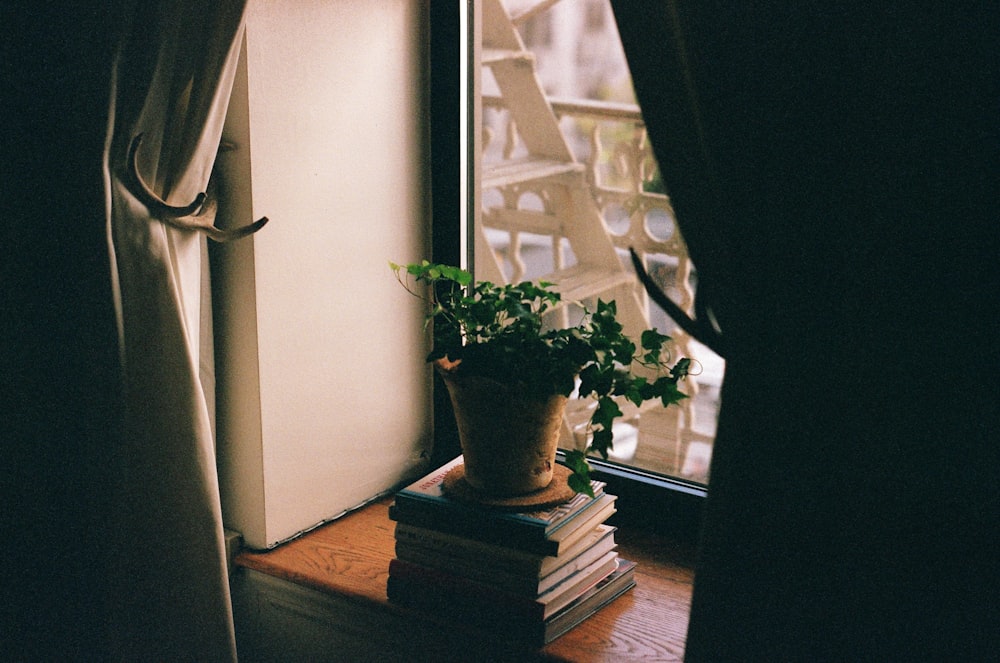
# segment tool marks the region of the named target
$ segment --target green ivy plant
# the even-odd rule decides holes
[[[389,262],[403,288],[430,303],[426,321],[433,326],[434,348],[427,358],[429,362],[442,358],[461,363],[458,368],[463,374],[484,376],[505,384],[520,386],[528,397],[544,400],[555,394],[570,396],[575,389],[580,397],[597,400],[589,424],[591,441],[586,449],[566,452],[566,463],[572,472],[568,483],[575,491],[593,495],[586,456],[594,452],[606,460],[613,445],[612,422],[623,414],[615,399],[620,396],[637,405],[657,399],[666,407],[687,397],[678,388],[678,383],[687,376],[692,360],[680,357],[671,367],[668,346],[671,338],[652,329],[642,332],[639,350],[616,319],[616,303],[598,300],[596,311],[586,311],[580,324],[566,328],[548,328],[542,317],[560,304],[561,297],[548,282],[496,285],[487,281],[474,282],[470,273],[459,268],[425,261],[404,266]],[[650,370],[652,378],[632,372],[636,364]],[[424,284],[423,292],[417,292],[412,282]]]

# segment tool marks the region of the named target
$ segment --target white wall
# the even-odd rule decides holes
[[[424,258],[429,249],[429,226],[425,97],[426,13],[421,0],[255,0],[248,9],[245,72],[234,91],[226,134],[240,149],[223,156],[234,224],[267,215],[271,221],[252,241],[226,248],[216,266],[218,324],[220,473],[226,526],[241,531],[250,547],[264,548],[371,498],[412,475],[431,439],[430,372],[423,360],[427,347],[419,303],[399,287],[386,263]]]

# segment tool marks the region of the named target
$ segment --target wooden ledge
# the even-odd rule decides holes
[[[636,587],[571,631],[538,652],[537,659],[588,662],[609,661],[682,661],[694,574],[691,553],[657,537],[623,529],[616,534],[621,556],[637,562]],[[387,497],[268,552],[241,552],[235,560],[239,568],[248,569],[360,605],[370,613],[387,612],[422,626],[423,631],[454,631],[453,623],[444,629],[427,618],[389,603],[386,597],[389,561],[394,557],[393,523],[386,512],[393,498]]]

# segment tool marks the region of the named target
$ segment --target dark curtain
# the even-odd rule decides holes
[[[617,0],[612,2],[652,143],[697,271],[702,310],[714,312],[725,340],[727,366],[687,644],[687,660],[975,660],[995,652],[999,621],[995,538],[998,527],[998,344],[997,121],[1000,102],[997,49],[998,3],[689,2]]]
[[[107,125],[108,75],[119,35],[117,16],[127,3],[3,2],[0,6],[0,215],[0,530],[4,538],[0,551],[0,661],[109,660],[105,593],[108,492],[116,442],[120,440],[120,385],[115,318],[110,283],[101,159]]]

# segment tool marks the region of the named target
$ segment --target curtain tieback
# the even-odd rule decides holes
[[[172,206],[160,198],[144,181],[139,173],[137,155],[143,134],[139,133],[132,140],[127,158],[130,180],[135,189],[130,189],[134,196],[148,208],[154,217],[170,226],[183,230],[191,230],[201,232],[214,241],[224,242],[242,238],[257,232],[268,222],[268,217],[263,217],[247,225],[231,229],[220,229],[215,224],[217,205],[215,199],[210,197],[204,192],[199,193],[193,202],[185,206]]]
[[[659,305],[678,326],[690,336],[704,345],[721,357],[726,358],[726,344],[722,335],[712,324],[710,312],[706,310],[700,312],[704,314],[693,319],[661,290],[648,274],[641,260],[635,250],[630,248],[631,260],[638,277],[651,299]],[[699,301],[696,295],[695,308],[699,309]]]

